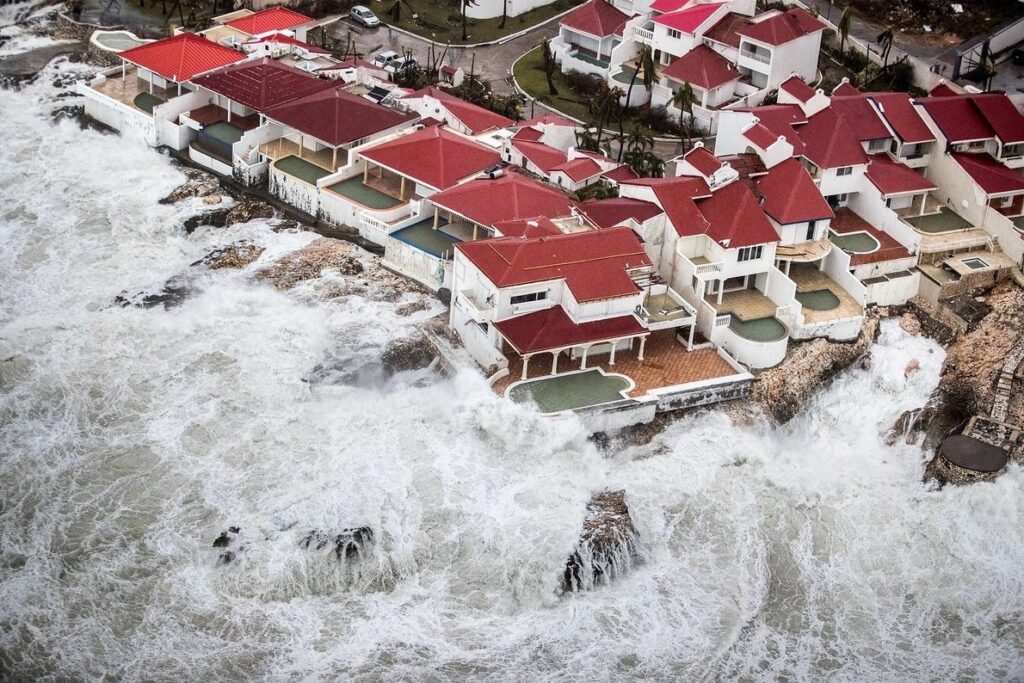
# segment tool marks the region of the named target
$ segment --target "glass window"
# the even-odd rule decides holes
[[[763,245],[755,245],[757,246],[746,247],[739,249],[737,260],[741,262],[760,259],[763,252]]]
[[[534,292],[526,294],[513,296],[511,298],[511,304],[514,305],[537,301],[546,299],[547,294],[546,290],[541,292]]]
[[[837,169],[837,176],[846,176],[851,175],[853,169],[851,165],[846,167],[841,167]]]

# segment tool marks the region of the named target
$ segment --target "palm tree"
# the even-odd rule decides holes
[[[680,110],[679,124],[680,128],[681,153],[685,153],[687,146],[689,126],[690,126],[688,119],[692,119],[692,110],[694,95],[692,87],[688,82],[684,82],[682,86],[675,90],[670,101],[671,104]]]
[[[599,93],[595,97],[595,105],[596,113],[598,117],[597,142],[599,149],[601,145],[601,140],[605,129],[619,105],[619,99],[626,94],[621,88],[615,87],[610,87],[602,81]]]
[[[888,61],[893,44],[894,34],[891,26],[877,36],[877,40],[883,61],[883,71],[887,68]]]
[[[638,75],[642,73],[642,83],[649,93],[654,84],[654,68],[652,51],[649,45],[643,44],[637,58],[637,66],[632,75],[626,93],[626,103],[619,118],[619,138],[620,146],[618,159],[621,163],[623,152],[624,128],[624,120],[628,111],[632,91]]]
[[[576,131],[575,135],[577,148],[581,150],[595,152],[599,151],[599,147],[597,141],[590,128],[583,128]]]
[[[501,21],[499,25],[499,29],[504,29],[505,27],[508,15],[508,0],[502,0],[502,14]]]
[[[852,17],[849,4],[844,10],[839,20],[837,27],[841,39],[840,42],[840,56],[844,55],[845,43],[849,35]]]
[[[461,28],[462,40],[465,41],[468,39],[467,26],[467,11],[468,7],[477,5],[476,0],[460,0]]]
[[[553,80],[553,74],[556,63],[551,48],[549,39],[546,36],[541,43],[542,66],[547,80],[549,95],[554,96],[558,96],[558,91],[555,86]]]

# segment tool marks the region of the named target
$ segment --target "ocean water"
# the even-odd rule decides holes
[[[184,179],[166,157],[131,140],[50,121],[57,76],[81,68],[63,62],[20,91],[0,91],[0,452],[0,677],[21,680],[716,680],[1005,680],[1021,676],[1024,651],[1023,476],[1016,466],[994,483],[932,491],[920,483],[926,453],[911,445],[884,446],[884,433],[902,411],[922,405],[938,379],[942,348],[886,322],[869,370],[850,369],[789,424],[736,426],[715,410],[685,415],[651,443],[611,454],[598,451],[575,420],[550,421],[495,397],[472,368],[451,377],[399,377],[389,383],[304,382],[318,364],[344,369],[372,365],[384,344],[406,335],[440,306],[403,318],[392,304],[356,297],[325,297],[317,281],[283,293],[253,279],[253,271],[315,236],[272,231],[273,220],[185,235],[180,222],[199,205],[160,206],[156,201]],[[577,537],[589,495],[604,488],[624,488],[650,560],[610,586],[571,596],[557,595],[562,569]],[[377,539],[363,558],[347,562],[300,544],[312,529],[334,532],[366,524]],[[179,308],[142,310],[111,305],[120,292],[147,290],[188,271],[194,292]],[[211,249],[245,238],[268,248],[260,262],[240,272],[188,268]],[[236,561],[222,565],[211,542],[230,524],[242,527]],[[922,370],[903,377],[912,358]]]

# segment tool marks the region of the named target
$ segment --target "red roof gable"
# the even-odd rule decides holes
[[[546,184],[529,179],[518,173],[510,172],[498,178],[473,180],[431,196],[430,201],[436,205],[460,215],[481,226],[493,226],[498,222],[542,216],[550,218],[570,216],[572,203],[567,195]]]
[[[542,216],[522,218],[501,221],[494,223],[493,227],[504,237],[512,237],[531,238],[562,234],[561,229],[549,218]]]
[[[404,100],[420,98],[428,96],[438,100],[453,116],[463,123],[470,132],[475,135],[490,129],[506,127],[514,123],[511,119],[479,106],[471,103],[435,87],[428,87],[406,96]]]
[[[995,132],[967,96],[951,96],[949,97],[928,97],[917,100],[939,128],[950,143],[958,143],[979,140],[986,140],[994,137]]]
[[[270,109],[265,112],[267,117],[313,137],[333,147],[343,145],[398,126],[416,121],[418,117],[414,114],[398,112],[366,99],[351,94],[338,88],[321,91]]]
[[[722,167],[723,162],[720,160],[706,148],[702,146],[696,146],[684,155],[683,159],[696,169],[704,176],[709,177]]]
[[[278,32],[259,38],[255,38],[246,42],[246,44],[252,44],[273,43],[298,46],[309,52],[323,54],[331,54],[330,50],[304,42],[286,34]]]
[[[521,139],[516,135],[511,142],[512,147],[518,151],[528,160],[535,165],[545,174],[566,161],[566,155],[562,151],[539,142]]]
[[[651,266],[651,262],[634,232],[628,228],[613,228],[606,230],[581,232],[526,239],[507,237],[459,243],[455,245],[496,287],[504,287],[563,279],[577,301],[585,302],[634,294],[639,290],[627,271]]]
[[[767,174],[756,178],[754,187],[762,199],[761,205],[764,211],[782,225],[813,220],[831,219],[834,214],[809,174],[797,160],[790,158],[770,169]]]
[[[805,103],[809,101],[816,93],[811,87],[794,74],[781,83],[780,88],[794,97],[800,102]]]
[[[866,178],[884,195],[889,195],[910,192],[922,192],[932,190],[937,187],[915,170],[904,165],[893,161],[885,154],[871,155],[871,161],[867,169]]]
[[[846,123],[861,142],[872,140],[892,137],[891,133],[882,120],[877,110],[864,94],[849,97],[837,96],[832,97],[830,106],[844,117]]]
[[[245,59],[242,53],[212,42],[193,33],[183,33],[142,45],[119,53],[121,58],[140,67],[147,69],[166,79],[179,83],[188,81],[195,76]]]
[[[623,165],[604,173],[602,177],[615,182],[620,182],[639,178],[639,174],[627,165],[623,164]]]
[[[849,82],[844,80],[845,81],[841,83],[832,90],[832,96],[840,97],[849,96],[856,96],[861,94],[859,89],[858,89]]]
[[[277,105],[320,91],[336,87],[336,82],[322,79],[296,68],[288,66],[269,58],[235,64],[195,78],[194,84],[219,94],[246,107],[262,112]]]
[[[740,29],[746,27],[750,22],[747,16],[734,12],[730,12],[724,15],[722,19],[704,33],[704,38],[711,40],[733,47],[738,48],[740,43],[740,36],[738,32]]]
[[[629,17],[614,7],[611,3],[604,0],[590,0],[569,14],[560,21],[561,25],[577,31],[598,37],[603,37],[615,35]]]
[[[435,189],[444,190],[498,162],[500,158],[496,152],[442,128],[430,127],[383,143],[359,152],[362,156],[399,174],[413,179]]]
[[[568,176],[572,181],[577,182],[602,174],[602,168],[597,162],[590,158],[577,158],[566,161],[552,168],[551,172],[561,172]]]
[[[551,125],[574,128],[580,125],[575,122],[564,117],[551,114],[545,114],[521,122],[519,125],[523,127],[529,127],[541,124]]]
[[[518,140],[528,142],[537,142],[542,137],[543,133],[535,128],[524,127],[517,130],[513,136],[512,140]]]
[[[986,154],[953,153],[953,157],[987,195],[995,195],[1024,193],[1024,177],[1018,171],[1011,169],[996,161]]]
[[[791,9],[769,18],[753,23],[749,26],[738,31],[741,36],[772,46],[778,46],[799,38],[826,29],[825,24],[802,9]]]
[[[950,85],[943,81],[938,84],[927,93],[931,97],[938,97],[951,96],[961,94],[959,91],[953,89]]]
[[[631,219],[641,223],[663,213],[662,209],[653,203],[631,198],[612,198],[608,199],[590,199],[583,202],[580,206],[580,210],[594,223],[601,228],[611,228]]]
[[[1018,109],[1004,93],[986,93],[973,96],[972,101],[1003,144],[1012,144],[1024,142],[1024,119]]]
[[[688,82],[692,85],[706,90],[710,90],[740,78],[741,74],[732,64],[718,53],[704,45],[699,45],[674,62],[663,70],[662,74],[679,82]]]
[[[779,139],[780,135],[774,131],[770,130],[761,123],[756,123],[742,133],[745,137],[763,150],[767,149]],[[791,132],[786,137],[788,142],[795,138],[795,133]]]
[[[822,111],[811,117],[807,123],[796,130],[804,148],[802,154],[820,168],[829,169],[868,163],[868,158],[856,134],[856,130],[847,117],[841,115],[835,110],[830,108]]]
[[[693,6],[677,11],[655,17],[654,22],[685,33],[694,34],[704,23],[708,21],[717,10],[726,3],[707,3]]]
[[[871,93],[870,97],[880,114],[903,143],[911,144],[934,141],[935,137],[924,121],[907,93]]]
[[[534,353],[576,345],[607,341],[644,334],[646,330],[633,315],[628,315],[581,323],[576,323],[572,321],[561,306],[555,306],[547,309],[498,322],[494,324],[510,344],[521,354]]]
[[[264,34],[269,32],[287,30],[310,22],[312,18],[286,8],[278,6],[260,11],[228,22],[227,25],[254,36]]]
[[[779,237],[746,183],[740,182],[733,182],[714,191],[711,197],[697,201],[697,208],[709,223],[704,233],[716,242],[728,248],[738,248],[778,241]]]
[[[755,115],[761,125],[777,139],[780,136],[785,136],[786,140],[794,149],[794,154],[799,155],[803,153],[804,145],[796,131],[798,126],[806,123],[808,119],[799,106],[792,104],[776,104],[747,109],[738,109],[738,111],[746,111]],[[768,142],[761,131],[762,142]]]

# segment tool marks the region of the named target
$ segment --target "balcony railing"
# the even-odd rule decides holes
[[[771,62],[771,54],[761,52],[745,50],[741,50],[740,55],[766,64]]]
[[[654,36],[654,30],[637,27],[634,30],[634,38],[639,42],[648,44],[652,43]]]
[[[721,272],[723,269],[723,264],[720,262],[713,262],[715,263],[700,264],[695,267],[695,275],[707,275]]]
[[[494,319],[495,311],[493,304],[489,302],[481,302],[477,300],[471,290],[464,290],[460,292],[460,298],[473,319],[479,322],[491,321]]]

